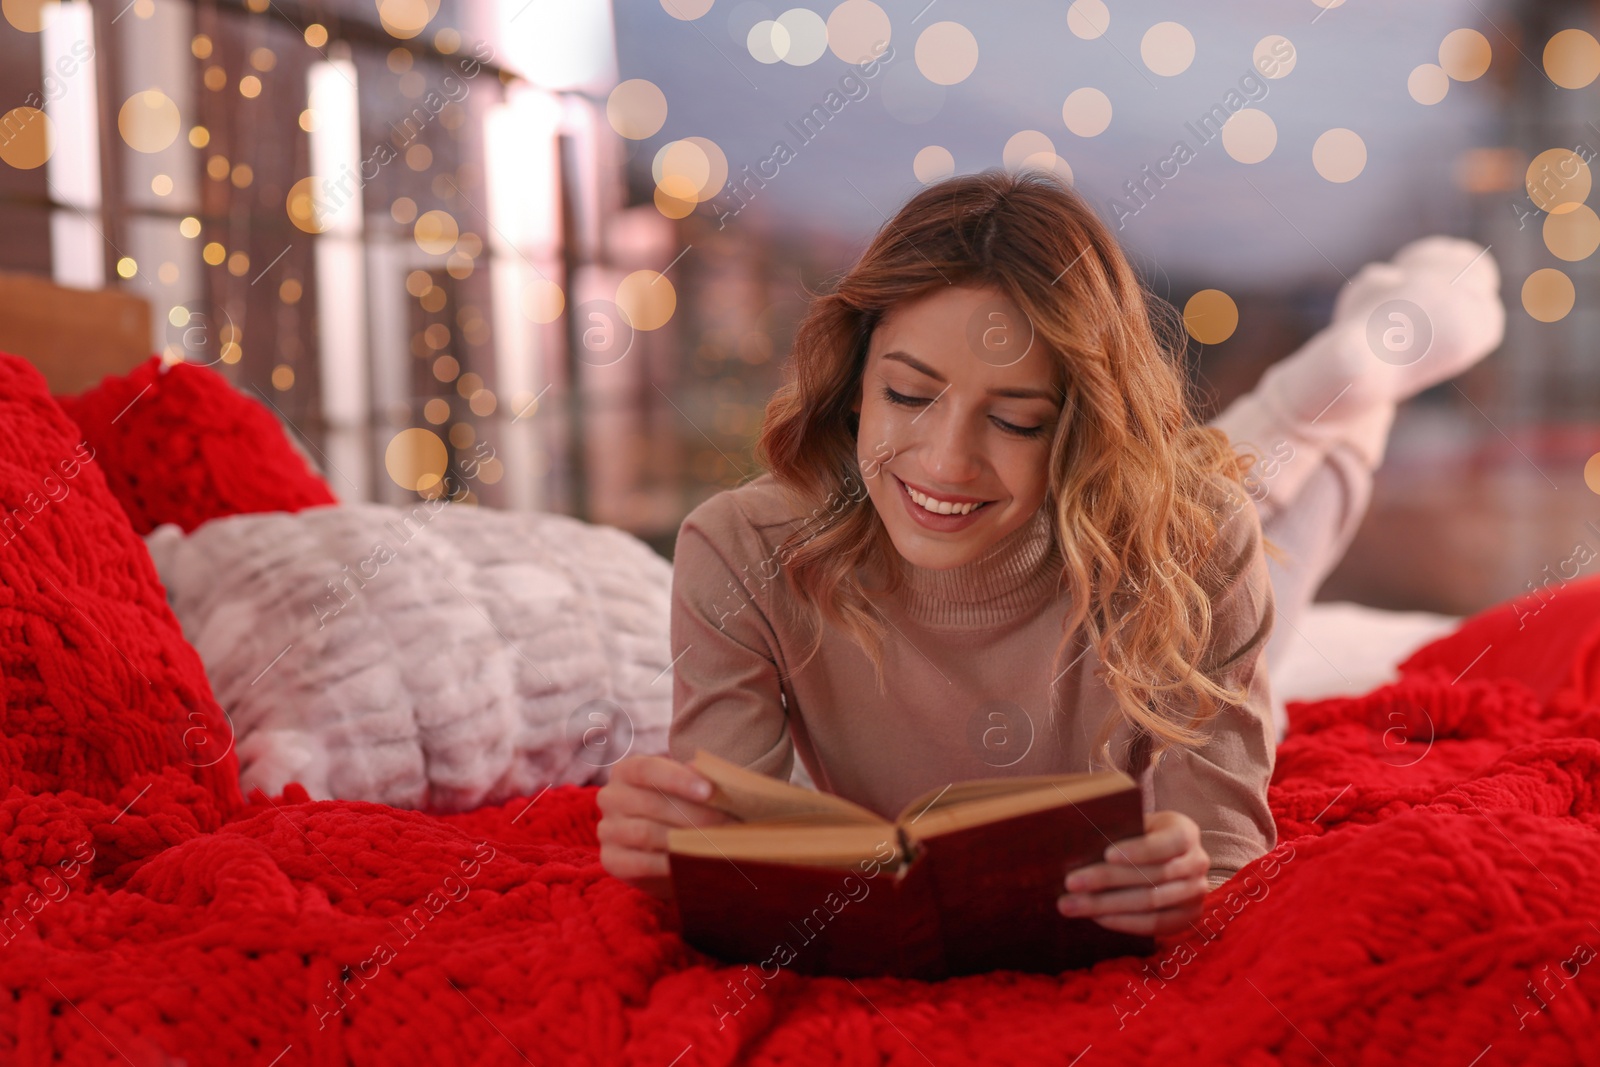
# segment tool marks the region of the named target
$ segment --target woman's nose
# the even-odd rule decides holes
[[[975,479],[981,471],[982,459],[976,440],[976,434],[969,421],[952,406],[947,406],[940,418],[932,420],[926,431],[928,439],[925,443],[929,459],[926,464],[929,476],[939,479],[942,485],[952,488]]]

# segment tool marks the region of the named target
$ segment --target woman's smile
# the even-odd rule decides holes
[[[993,501],[964,496],[933,497],[913,488],[891,472],[908,512],[916,522],[928,529],[940,532],[954,532],[965,529],[975,523]]]

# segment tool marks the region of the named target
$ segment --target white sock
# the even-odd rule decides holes
[[[1498,294],[1499,271],[1490,253],[1471,241],[1435,236],[1407,244],[1390,263],[1369,263],[1339,292],[1332,322],[1293,354],[1268,367],[1254,391],[1240,398],[1214,421],[1237,442],[1251,444],[1266,457],[1283,456],[1291,446],[1294,459],[1277,464],[1270,476],[1257,472],[1280,505],[1291,501],[1333,441],[1346,441],[1374,470],[1382,462],[1397,403],[1459,373],[1498,347],[1504,331],[1504,309]]]

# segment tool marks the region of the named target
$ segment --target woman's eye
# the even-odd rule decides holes
[[[898,393],[885,385],[883,392],[883,398],[888,402],[904,406],[914,406],[927,402],[926,398],[917,398]]]
[[[1047,427],[1043,425],[1027,427],[1018,426],[997,418],[992,418],[993,423],[1006,432],[1022,438],[1035,438],[1045,434]],[[890,403],[905,406],[917,406],[928,403],[928,399],[905,395],[885,386],[882,393],[883,399]]]
[[[1045,432],[1046,427],[1042,425],[1030,427],[1021,427],[996,419],[995,422],[1004,430],[1022,437],[1033,438],[1040,436]]]

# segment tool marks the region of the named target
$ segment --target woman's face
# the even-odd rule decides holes
[[[999,289],[953,285],[894,308],[881,319],[870,340],[861,393],[852,406],[860,417],[857,454],[868,492],[897,550],[910,564],[945,570],[969,562],[1034,516],[1047,494],[1047,457],[1063,408],[1063,395],[1055,383],[1054,359],[1021,311]]]

